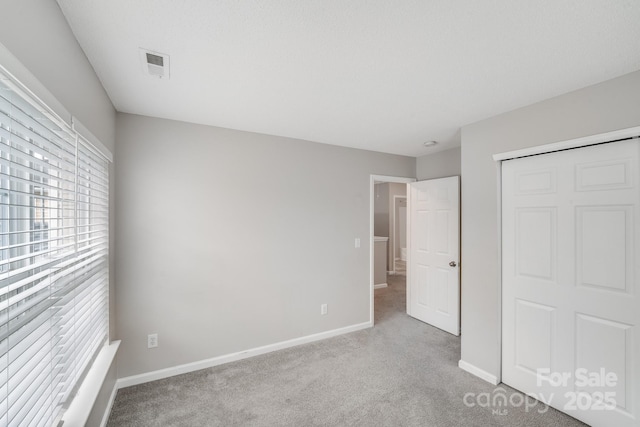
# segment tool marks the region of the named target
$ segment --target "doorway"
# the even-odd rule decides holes
[[[417,181],[412,178],[376,175],[371,175],[370,178],[370,265],[370,323],[374,325],[375,287],[375,253],[376,205],[376,200],[379,194],[381,198],[385,195],[377,192],[376,189],[381,188],[379,184],[400,184],[405,185]],[[394,272],[394,264],[392,260],[393,253],[392,249],[393,241],[389,237],[391,233],[387,232],[388,241],[388,255],[383,259],[387,259],[388,267],[385,267],[385,271]],[[388,218],[393,216],[394,206],[390,204],[393,203],[393,194],[390,199],[387,192],[387,212]],[[387,221],[387,230],[395,226],[393,219]],[[380,226],[380,218],[378,218],[378,226]]]
[[[392,274],[406,275],[407,247],[407,197],[405,192],[405,196],[393,195],[393,205],[390,243],[389,254],[389,263]]]

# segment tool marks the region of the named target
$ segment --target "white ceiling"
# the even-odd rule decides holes
[[[640,0],[625,0],[257,0],[57,0],[72,29],[118,111],[159,117],[404,155],[419,156],[459,145],[459,127],[488,117],[640,69]],[[160,80],[143,74],[139,51],[140,47],[170,55],[170,80]],[[427,139],[441,142],[432,149],[421,146]]]

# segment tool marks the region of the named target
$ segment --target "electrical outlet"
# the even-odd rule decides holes
[[[328,312],[328,305],[326,304],[321,304],[321,315],[326,315]]]
[[[360,238],[355,238],[355,248],[360,248],[361,244]]]
[[[154,334],[149,334],[148,337],[148,348],[153,348],[158,347],[158,334],[156,333]]]

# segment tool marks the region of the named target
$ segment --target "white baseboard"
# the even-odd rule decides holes
[[[374,289],[377,289],[384,288],[388,287],[388,284],[387,283],[383,283],[381,284],[376,284],[374,285]]]
[[[296,346],[321,340],[372,327],[373,323],[371,321],[293,339],[246,350],[190,363],[141,374],[125,377],[118,379],[116,384],[118,389],[132,386],[204,369],[252,357]]]
[[[460,360],[458,364],[459,368],[476,376],[494,385],[500,384],[499,383],[498,377],[462,360]]]
[[[100,424],[100,427],[106,427],[116,396],[118,389],[117,383],[115,383],[104,414],[102,420]]]

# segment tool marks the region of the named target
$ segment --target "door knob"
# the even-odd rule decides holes
[[[458,264],[454,261],[452,261],[448,264],[452,267],[456,267],[457,265]]]

